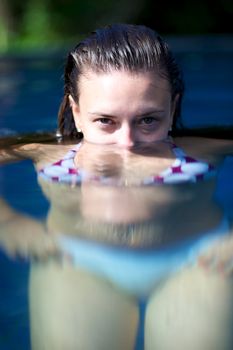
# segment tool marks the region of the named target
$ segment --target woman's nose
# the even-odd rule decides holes
[[[129,148],[133,146],[134,146],[134,137],[133,133],[132,126],[130,126],[127,122],[125,125],[124,123],[118,131],[118,137],[117,141],[118,145],[122,146],[123,147]]]

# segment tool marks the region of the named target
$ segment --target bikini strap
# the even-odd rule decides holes
[[[172,150],[174,154],[177,158],[182,159],[186,157],[187,156],[185,152],[179,147],[173,143],[170,145],[172,146]]]

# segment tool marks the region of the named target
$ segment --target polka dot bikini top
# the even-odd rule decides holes
[[[213,165],[198,160],[188,156],[178,147],[174,144],[172,144],[172,150],[176,158],[171,166],[157,175],[147,177],[142,180],[139,185],[148,185],[171,184],[189,182],[194,183],[198,181],[207,179],[215,175],[217,173]],[[121,180],[101,175],[95,175],[88,173],[81,169],[77,169],[75,166],[74,161],[75,156],[81,146],[81,142],[68,152],[64,157],[64,158],[54,163],[39,170],[38,175],[48,181],[73,185],[77,185],[85,181],[95,182],[108,185],[124,185]]]

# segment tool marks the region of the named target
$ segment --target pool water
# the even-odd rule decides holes
[[[38,131],[56,130],[56,114],[62,93],[62,62],[56,58],[42,58],[33,58],[0,60],[0,70],[2,77],[0,83],[1,110],[0,115],[0,132],[2,136]],[[233,89],[233,81],[230,73],[233,57],[233,50],[228,52],[178,52],[177,55],[183,67],[187,87],[183,111],[185,125],[190,126],[233,125],[233,101],[232,97]],[[9,257],[3,249],[0,254],[0,350],[27,350],[31,348],[30,341],[28,282],[31,262],[26,259]],[[37,175],[31,160],[25,160],[20,162],[3,165],[0,169],[0,189],[1,195],[12,208],[24,215],[28,215],[37,221],[45,222],[50,206],[50,202],[45,196],[37,181]],[[218,202],[226,216],[233,221],[233,183],[232,179],[233,167],[233,158],[230,154],[225,159],[219,171],[217,185],[214,195],[214,200]],[[143,299],[139,302],[141,318],[137,336],[137,342],[135,348],[139,350],[143,350],[143,323],[145,308],[145,303]]]
[[[28,286],[30,266],[32,264],[26,259],[9,257],[4,250],[0,252],[1,268],[1,285],[0,292],[1,296],[0,311],[1,316],[0,319],[1,324],[0,333],[0,349],[30,349],[30,340]],[[21,162],[4,165],[1,169],[1,176],[0,180],[1,194],[13,208],[23,214],[29,215],[36,220],[45,222],[50,204],[43,194],[41,188],[37,182],[36,173],[30,160],[26,160]],[[229,156],[225,160],[218,175],[218,185],[215,192],[215,199],[220,203],[225,215],[233,220],[233,184],[232,180],[233,164],[233,157]],[[139,350],[143,350],[144,329],[143,324],[145,316],[146,303],[143,299],[139,299],[140,315],[140,324],[137,333],[137,341],[135,349]],[[50,289],[46,288],[49,294]]]
[[[66,55],[62,52],[51,57],[37,56],[0,58],[0,72],[1,76],[0,85],[0,134],[20,133],[52,130],[56,129],[56,117],[59,104],[61,100],[63,84],[62,80],[63,70]],[[200,43],[187,38],[182,45],[175,40],[171,40],[171,46],[176,55],[178,61],[181,65],[184,73],[186,88],[183,107],[183,119],[185,126],[191,127],[202,126],[233,126],[232,112],[233,106],[233,81],[232,72],[233,50],[233,41],[230,37],[216,40],[206,38]]]

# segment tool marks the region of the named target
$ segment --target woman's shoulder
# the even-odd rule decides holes
[[[74,146],[74,144],[65,144],[67,145],[61,144],[40,144],[36,146],[35,145],[31,145],[27,150],[33,158],[35,165],[38,169],[55,162],[63,158]]]
[[[64,156],[74,145],[72,144],[55,144],[33,143],[17,145],[0,149],[0,163],[6,163],[16,161],[24,159],[31,159],[37,168],[39,168],[56,161]]]
[[[203,157],[207,159],[216,157],[217,158],[222,158],[228,155],[233,155],[233,140],[221,139],[212,138],[198,137],[191,137],[180,137],[174,138],[174,141],[177,146],[183,148],[186,153],[195,157]]]

